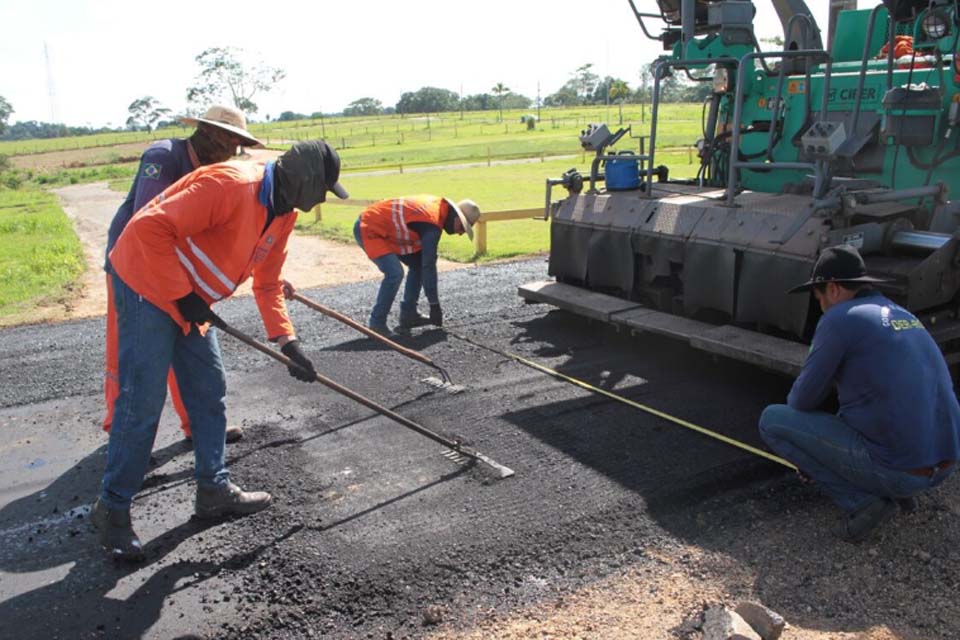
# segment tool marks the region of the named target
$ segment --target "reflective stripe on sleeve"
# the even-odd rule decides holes
[[[185,254],[181,251],[179,247],[174,247],[179,260],[200,288],[210,297],[214,300],[219,300],[223,298],[200,278],[192,264]]]
[[[192,252],[211,273],[226,287],[229,292],[233,292],[237,287],[231,280],[227,278],[209,257],[197,246],[193,242],[191,237],[186,239],[188,245]]]
[[[413,252],[413,242],[410,236],[410,231],[405,222],[403,211],[405,202],[402,197],[394,201],[394,218],[397,229],[398,246],[400,247],[400,253],[405,255]]]

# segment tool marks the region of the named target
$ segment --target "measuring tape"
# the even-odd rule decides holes
[[[450,335],[476,347],[484,349],[504,357],[553,377],[567,382],[592,392],[622,403],[678,425],[779,464],[796,471],[797,467],[785,459],[732,438],[728,437],[664,412],[588,383],[522,357],[475,341],[449,329],[443,328]]]

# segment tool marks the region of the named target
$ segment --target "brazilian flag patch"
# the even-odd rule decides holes
[[[143,177],[150,179],[157,180],[160,178],[162,168],[160,164],[154,163],[148,163],[144,165],[143,172]]]

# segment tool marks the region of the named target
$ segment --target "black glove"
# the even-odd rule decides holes
[[[208,322],[216,326],[222,326],[224,323],[212,310],[208,304],[195,292],[192,292],[187,295],[176,300],[177,305],[181,314],[187,321],[192,323],[203,324]]]
[[[281,352],[299,366],[288,366],[288,370],[290,375],[299,380],[306,382],[316,382],[316,372],[312,363],[303,353],[300,349],[299,344],[299,340],[292,340],[281,347]]]
[[[443,313],[440,304],[436,303],[437,304],[431,304],[430,307],[429,319],[431,324],[440,327],[443,323]]]

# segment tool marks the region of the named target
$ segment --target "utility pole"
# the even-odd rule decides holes
[[[53,75],[48,46],[44,41],[44,52],[48,89],[48,93],[50,108],[51,123],[58,124],[58,111],[56,103],[56,95]]]
[[[459,99],[460,97],[460,119],[463,120],[464,118],[464,110],[463,89],[462,82],[460,85]]]
[[[540,82],[538,79],[537,86],[537,115],[538,123],[541,119],[541,111],[540,113],[541,105],[541,89]]]

